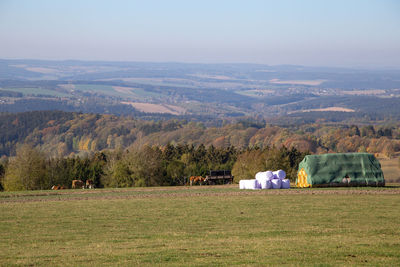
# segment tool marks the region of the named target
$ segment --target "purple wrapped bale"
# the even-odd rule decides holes
[[[281,179],[274,179],[272,180],[271,181],[272,185],[272,189],[280,189],[281,187]]]
[[[289,189],[290,187],[290,180],[288,179],[283,179],[281,182],[281,188],[284,189]]]
[[[281,180],[286,178],[286,174],[283,170],[280,170],[273,172],[275,179],[281,179]]]
[[[272,180],[274,177],[273,172],[271,171],[266,171],[265,174],[268,180]]]
[[[257,180],[253,179],[251,180],[240,180],[239,184],[239,188],[242,189],[250,189],[254,190],[256,189],[260,189],[259,182],[258,184]]]
[[[265,179],[261,181],[260,180],[261,189],[271,189],[272,185],[270,180]]]
[[[263,174],[263,172],[259,172],[255,175],[255,179],[258,180],[260,180],[262,178]]]

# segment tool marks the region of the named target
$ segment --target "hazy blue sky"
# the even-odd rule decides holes
[[[155,61],[204,62],[208,63],[221,62],[241,62],[275,64],[291,64],[341,66],[389,66],[400,67],[400,0],[245,0],[241,1],[229,0],[150,0],[128,1],[114,0],[110,1],[92,0],[0,0],[0,58],[71,59],[99,60]]]

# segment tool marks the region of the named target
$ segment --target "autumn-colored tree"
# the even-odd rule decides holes
[[[157,147],[153,147],[145,146],[141,150],[133,152],[130,157],[129,163],[129,167],[132,173],[132,177],[134,177],[136,187],[137,186],[155,186],[164,184],[163,180],[163,176],[164,170],[162,164],[161,150]]]
[[[233,166],[232,173],[236,182],[243,179],[254,179],[256,173],[262,171],[266,171],[266,162],[265,153],[260,150],[249,150],[251,151],[246,151],[238,156],[237,160]]]
[[[170,181],[168,181],[170,185],[184,185],[185,183],[185,174],[184,172],[185,166],[183,162],[176,160],[172,160],[168,165],[166,169],[167,173],[167,175],[170,179]]]
[[[30,190],[41,189],[49,189],[50,185],[47,176],[45,158],[43,154],[36,149],[29,145],[25,144],[18,148],[15,157],[11,158],[6,170],[5,176],[3,182],[3,186],[6,191]]]

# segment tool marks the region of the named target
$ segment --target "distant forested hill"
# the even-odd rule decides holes
[[[332,151],[341,152],[348,152],[367,151],[373,153],[379,152],[391,155],[400,150],[400,132],[399,125],[374,126],[370,125],[328,125],[320,123],[311,123],[298,126],[289,126],[283,127],[259,124],[246,121],[239,121],[235,123],[226,123],[218,127],[206,126],[202,123],[176,119],[160,121],[147,121],[131,117],[110,115],[88,114],[54,111],[35,111],[19,113],[0,113],[0,155],[13,155],[17,146],[23,143],[31,144],[50,156],[88,155],[98,151],[106,150],[133,149],[142,147],[146,145],[188,144],[221,147],[234,146],[238,148],[259,147],[294,147],[302,151],[308,151],[316,153]]]

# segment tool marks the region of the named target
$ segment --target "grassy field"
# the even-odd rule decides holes
[[[238,190],[237,186],[145,188],[14,192],[0,192],[0,265],[29,266],[39,265],[94,266],[118,265],[123,266],[160,266],[261,265],[300,265],[304,266],[357,265],[400,266],[400,185],[391,185],[384,188],[295,189],[254,191]]]
[[[149,97],[159,97],[160,95],[155,93],[146,91],[140,88],[133,88],[125,87],[125,88],[130,90],[123,91],[119,89],[124,88],[122,87],[118,87],[106,85],[76,84],[75,89],[85,92],[89,91],[90,92],[94,93],[98,93],[111,96],[119,96],[124,98],[128,97],[133,97],[139,99],[145,99]]]

